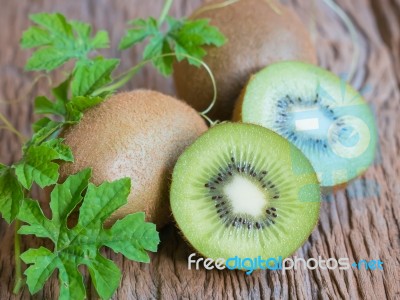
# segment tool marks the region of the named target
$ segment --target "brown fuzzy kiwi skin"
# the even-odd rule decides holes
[[[169,193],[170,174],[180,154],[208,128],[204,121],[196,111],[186,104],[176,99],[154,91],[142,90],[120,93],[112,96],[103,103],[87,111],[80,123],[66,130],[62,135],[67,145],[71,147],[75,159],[74,163],[66,163],[60,166],[60,180],[65,180],[66,176],[76,173],[85,168],[92,168],[93,174],[91,181],[97,185],[105,181],[112,181],[129,176],[132,181],[131,193],[128,198],[128,203],[119,209],[107,220],[106,224],[110,224],[130,213],[142,211],[146,212],[146,221],[153,222],[160,228],[170,221]]]
[[[283,5],[274,0],[242,0],[221,8],[217,8],[200,13],[191,18],[198,19],[210,19],[210,23],[218,28],[228,39],[227,43],[221,47],[206,47],[207,54],[204,61],[211,69],[216,80],[217,86],[218,99],[209,116],[214,119],[229,120],[231,117],[235,101],[250,76],[271,63],[284,60],[297,60],[316,64],[317,60],[316,50],[305,27],[299,18],[291,8]],[[209,106],[214,93],[210,77],[204,68],[195,68],[185,61],[174,64],[174,79],[178,97],[186,101],[200,112]],[[223,0],[214,0],[206,5],[224,2]]]

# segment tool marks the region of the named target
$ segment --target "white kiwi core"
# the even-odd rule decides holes
[[[233,209],[233,213],[242,214],[244,213],[256,217],[262,216],[265,212],[268,202],[267,198],[264,192],[252,181],[248,178],[240,175],[236,175],[231,181],[224,186],[223,190],[225,194],[229,199],[231,203]]]

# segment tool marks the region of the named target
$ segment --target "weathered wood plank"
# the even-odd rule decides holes
[[[109,254],[124,271],[123,281],[114,299],[201,299],[205,298],[258,299],[337,299],[400,299],[399,281],[400,245],[399,231],[400,201],[400,132],[397,125],[400,109],[400,2],[395,0],[363,0],[351,1],[339,0],[339,4],[347,11],[359,31],[360,57],[355,78],[352,82],[357,88],[364,88],[366,98],[376,110],[380,136],[380,154],[375,163],[362,178],[327,198],[322,207],[320,223],[304,246],[296,252],[297,257],[311,258],[348,257],[352,260],[367,259],[381,259],[384,263],[384,271],[342,271],[338,270],[290,271],[284,275],[279,272],[258,271],[249,276],[237,271],[223,271],[187,270],[187,257],[191,251],[171,224],[162,231],[162,242],[158,253],[152,255],[152,261],[149,265],[130,262],[115,254]],[[105,28],[110,31],[113,47],[104,54],[112,56],[120,56],[116,45],[124,30],[124,25],[127,20],[140,16],[157,15],[161,7],[160,1],[89,0],[85,1],[75,0],[68,1],[54,0],[22,1],[4,0],[0,12],[0,110],[7,115],[17,128],[27,134],[32,120],[32,101],[34,96],[48,91],[46,80],[41,79],[39,84],[30,90],[31,83],[38,74],[22,72],[28,53],[19,49],[18,42],[22,32],[29,24],[28,17],[30,13],[44,11],[60,11],[68,16],[90,22],[97,28]],[[342,21],[321,1],[287,0],[288,4],[293,6],[309,26],[317,44],[321,64],[340,74],[348,71],[353,51],[351,39]],[[12,296],[13,258],[12,228],[0,222],[0,299],[25,299],[30,297],[26,289],[19,296]],[[148,87],[170,94],[174,93],[172,82],[158,75],[149,65],[126,88]],[[8,132],[0,131],[0,162],[10,163],[18,158],[20,146],[17,138]],[[202,1],[176,0],[173,9],[175,15],[186,15]],[[58,293],[54,277],[34,298],[41,299],[55,299]],[[139,61],[142,48],[122,53],[123,66],[127,68]],[[31,238],[24,238],[23,248],[38,246],[38,242]],[[7,106],[3,101],[11,101]]]

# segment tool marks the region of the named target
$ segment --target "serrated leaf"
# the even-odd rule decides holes
[[[194,20],[176,19],[168,16],[166,19],[169,28],[165,33],[163,30],[163,24],[157,24],[157,21],[152,18],[145,20],[135,20],[130,23],[134,27],[128,30],[126,34],[122,39],[120,45],[120,49],[126,49],[142,41],[146,38],[149,38],[149,42],[145,48],[143,55],[144,60],[151,59],[156,69],[162,74],[166,76],[172,74],[173,57],[165,54],[175,54],[178,61],[187,59],[191,65],[200,66],[200,62],[207,53],[203,46],[207,45],[220,47],[226,42],[226,38],[216,27],[209,25],[209,20],[202,19],[198,20]]]
[[[226,38],[220,33],[216,27],[210,26],[208,20],[200,19],[201,20],[185,21],[181,26],[170,33],[169,37],[175,45],[176,54],[178,61],[182,61],[183,59],[187,59],[192,64],[196,66],[200,66],[200,63],[196,60],[186,57],[191,56],[201,60],[207,53],[203,47],[205,45],[213,45],[219,47],[223,45],[226,41]]]
[[[72,76],[68,76],[67,78],[56,87],[52,89],[52,93],[56,99],[56,102],[59,102],[65,104],[68,100],[68,92]]]
[[[173,70],[174,55],[170,55],[170,56],[157,57],[153,58],[153,64],[156,68],[162,75],[167,76],[171,74]],[[162,44],[162,47],[160,55],[165,54],[173,54],[173,50],[170,48],[170,44],[165,39]]]
[[[154,252],[157,250],[156,246],[158,243],[158,237],[150,234],[156,230],[155,224],[145,223],[145,213],[136,213],[125,217],[125,218],[116,222],[109,231],[104,232],[108,235],[103,236],[104,244],[113,250],[117,253],[121,253],[128,258],[134,260],[147,263],[150,260],[148,255],[144,249],[146,249]],[[134,232],[127,231],[126,228],[138,228],[138,230]],[[146,238],[138,240],[137,236],[142,236]],[[115,235],[119,237],[119,239],[114,239]],[[145,224],[141,226],[140,224]]]
[[[30,28],[24,32],[21,41],[21,47],[24,48],[30,48],[48,45],[52,42],[50,40],[46,30],[36,27],[32,27]]]
[[[24,145],[23,149],[24,153],[29,147],[36,145],[39,145],[56,134],[63,126],[64,124],[63,122],[59,122],[53,121],[47,118],[45,118],[40,120],[40,123],[35,123],[35,132],[30,140]],[[40,124],[41,128],[38,128]]]
[[[47,141],[42,144],[43,145],[52,149],[56,151],[58,155],[58,159],[59,159],[65,162],[73,162],[74,160],[73,156],[72,151],[68,145],[62,143],[64,140],[60,138],[56,138],[58,139],[52,139]]]
[[[34,107],[36,115],[37,114],[51,114],[55,115],[64,116],[65,114],[65,109],[63,106],[59,106],[55,103],[48,99],[47,97],[43,96],[38,96],[40,97],[36,97]]]
[[[51,201],[50,205],[52,213],[52,221],[60,224],[60,226],[64,225],[69,215],[82,200],[82,193],[87,187],[92,173],[90,169],[86,169],[74,175],[69,176],[63,184],[56,185],[51,194]]]
[[[22,187],[15,176],[14,171],[10,168],[0,164],[0,212],[3,218],[9,223],[13,221],[17,215],[23,199],[24,197]]]
[[[122,50],[126,49],[142,41],[148,37],[153,35],[157,35],[159,32],[157,22],[158,21],[151,17],[147,19],[136,19],[128,23],[134,27],[127,30],[126,34],[123,37],[119,45],[119,49]]]
[[[38,146],[33,146],[29,147],[25,153],[24,158],[14,166],[15,168],[15,172],[19,181],[25,189],[30,189],[34,181],[42,188],[56,183],[58,179],[59,174],[58,173],[59,165],[53,161],[61,158],[62,156],[53,149],[45,145]]]
[[[103,299],[107,299],[111,298],[115,291],[116,287],[118,287],[121,279],[121,272],[118,268],[113,261],[109,260],[98,254],[95,259],[91,261],[88,265],[90,275],[98,293]]]
[[[32,128],[34,133],[40,132],[39,131],[47,126],[51,120],[49,118],[45,117],[40,119],[39,120],[32,124]]]
[[[143,213],[128,216],[117,223],[110,229],[103,229],[103,222],[117,209],[126,203],[130,190],[130,179],[123,179],[110,183],[106,182],[97,187],[89,183],[90,171],[85,170],[75,175],[71,176],[62,184],[58,184],[52,192],[50,204],[53,217],[49,220],[29,201],[25,202],[19,213],[19,218],[28,224],[20,228],[20,233],[24,234],[28,232],[44,238],[49,223],[55,228],[46,235],[55,243],[54,253],[44,248],[29,250],[21,255],[22,260],[30,265],[25,272],[30,293],[38,292],[52,273],[58,268],[60,289],[59,299],[85,299],[85,293],[82,276],[78,269],[78,265],[86,265],[92,278],[92,282],[101,298],[106,299],[111,297],[119,285],[121,273],[114,263],[100,255],[99,250],[102,246],[109,246],[131,259],[148,261],[145,250],[155,251],[159,240],[154,224],[145,223]],[[80,206],[78,224],[70,230],[67,226],[67,217],[75,208],[82,199],[82,192],[88,187],[81,208]]]
[[[50,71],[62,65],[71,58],[74,56],[63,51],[63,49],[49,47],[45,47],[40,49],[33,53],[31,57],[29,58],[25,68],[27,71],[40,70],[46,70]]]
[[[92,51],[96,49],[108,47],[109,42],[107,33],[103,31],[98,32],[93,38],[92,35],[91,25],[82,22],[74,21],[69,21],[62,15],[57,13],[53,14],[45,13],[35,14],[30,16],[31,20],[38,25],[30,28],[24,33],[21,42],[22,47],[27,48],[38,48],[29,59],[26,65],[26,70],[45,70],[50,71],[62,65],[71,59],[76,59],[79,61],[85,61],[89,60],[88,56]]]
[[[102,31],[98,31],[97,33],[90,43],[91,47],[91,48],[96,49],[109,48],[109,37],[108,32],[101,30]]]
[[[75,97],[67,104],[68,120],[71,121],[76,122],[80,121],[83,116],[83,113],[88,109],[97,105],[101,103],[106,99],[102,97],[89,97],[77,96],[79,97]]]
[[[158,35],[152,39],[151,40],[145,48],[143,52],[143,60],[152,59],[162,54],[162,53],[164,38],[162,35]]]
[[[72,96],[89,96],[95,90],[111,81],[111,74],[118,65],[120,61],[117,59],[98,59],[89,64],[81,65],[77,65],[71,85],[72,87]]]
[[[24,272],[27,277],[27,284],[32,295],[42,289],[45,283],[49,278],[54,271],[60,264],[58,257],[49,250],[43,247],[41,247],[37,249],[30,249],[25,252],[20,256],[23,261],[28,264],[34,263],[37,268],[29,268]]]
[[[121,40],[120,44],[119,45],[119,49],[122,50],[126,49],[132,46],[137,43],[141,42],[142,41],[148,36],[148,32],[146,30],[138,29],[130,29],[132,30],[128,30],[126,34]]]
[[[45,237],[50,238],[53,242],[56,241],[57,235],[56,228],[52,222],[46,218],[45,218],[42,210],[39,205],[38,201],[30,199],[25,199],[23,202],[20,210],[24,212],[24,221],[32,225],[27,226],[23,226],[17,231],[21,234],[34,234],[38,237]]]
[[[30,15],[30,19],[37,24],[40,25],[51,32],[57,33],[58,34],[62,36],[64,35],[67,36],[72,36],[72,28],[70,24],[68,23],[66,19],[62,14],[58,13],[51,14],[47,13],[36,13],[38,14],[34,14]]]

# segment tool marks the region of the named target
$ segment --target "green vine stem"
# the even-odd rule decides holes
[[[209,11],[226,7],[241,1],[242,0],[227,0],[220,3],[207,5],[195,11],[192,15],[192,17],[194,17],[205,12]],[[281,15],[281,11],[280,10],[274,2],[276,0],[264,0],[271,8],[276,14]]]
[[[19,228],[21,227],[21,222],[17,219],[16,218],[14,225],[14,248],[15,270],[15,284],[13,290],[13,294],[18,294],[25,283],[25,280],[22,274],[22,267],[20,255],[21,255],[21,239],[19,234],[18,233]]]
[[[347,81],[351,81],[355,75],[357,66],[359,61],[360,53],[360,48],[357,31],[355,26],[350,18],[344,11],[341,7],[332,0],[324,0],[328,7],[334,11],[339,18],[343,21],[349,32],[351,37],[353,48],[353,54],[352,59],[347,77]]]
[[[212,10],[226,7],[240,1],[241,0],[227,0],[220,3],[207,5],[195,11],[192,15],[192,17],[194,17],[205,12]]]
[[[173,1],[174,0],[166,0],[163,7],[162,11],[158,20],[158,25],[161,26],[164,22],[171,8]]]
[[[107,92],[112,92],[118,89],[127,83],[135,75],[139,72],[142,67],[151,62],[155,59],[158,59],[167,57],[176,56],[175,53],[166,53],[168,54],[163,54],[151,59],[142,61],[138,64],[127,71],[121,74],[115,78],[115,82],[109,85],[99,89],[93,92],[91,96],[97,96]],[[189,55],[182,55],[186,58],[196,62],[200,64],[207,72],[209,76],[212,83],[213,89],[213,98],[209,106],[203,111],[198,113],[209,122],[211,126],[215,125],[219,121],[212,121],[207,115],[212,109],[215,105],[217,100],[217,87],[215,78],[210,68],[206,63],[199,59]]]
[[[2,121],[4,125],[4,126],[0,127],[3,129],[6,129],[12,132],[16,135],[17,135],[21,142],[24,143],[29,139],[25,136],[12,125],[4,115],[0,112],[0,121]]]

